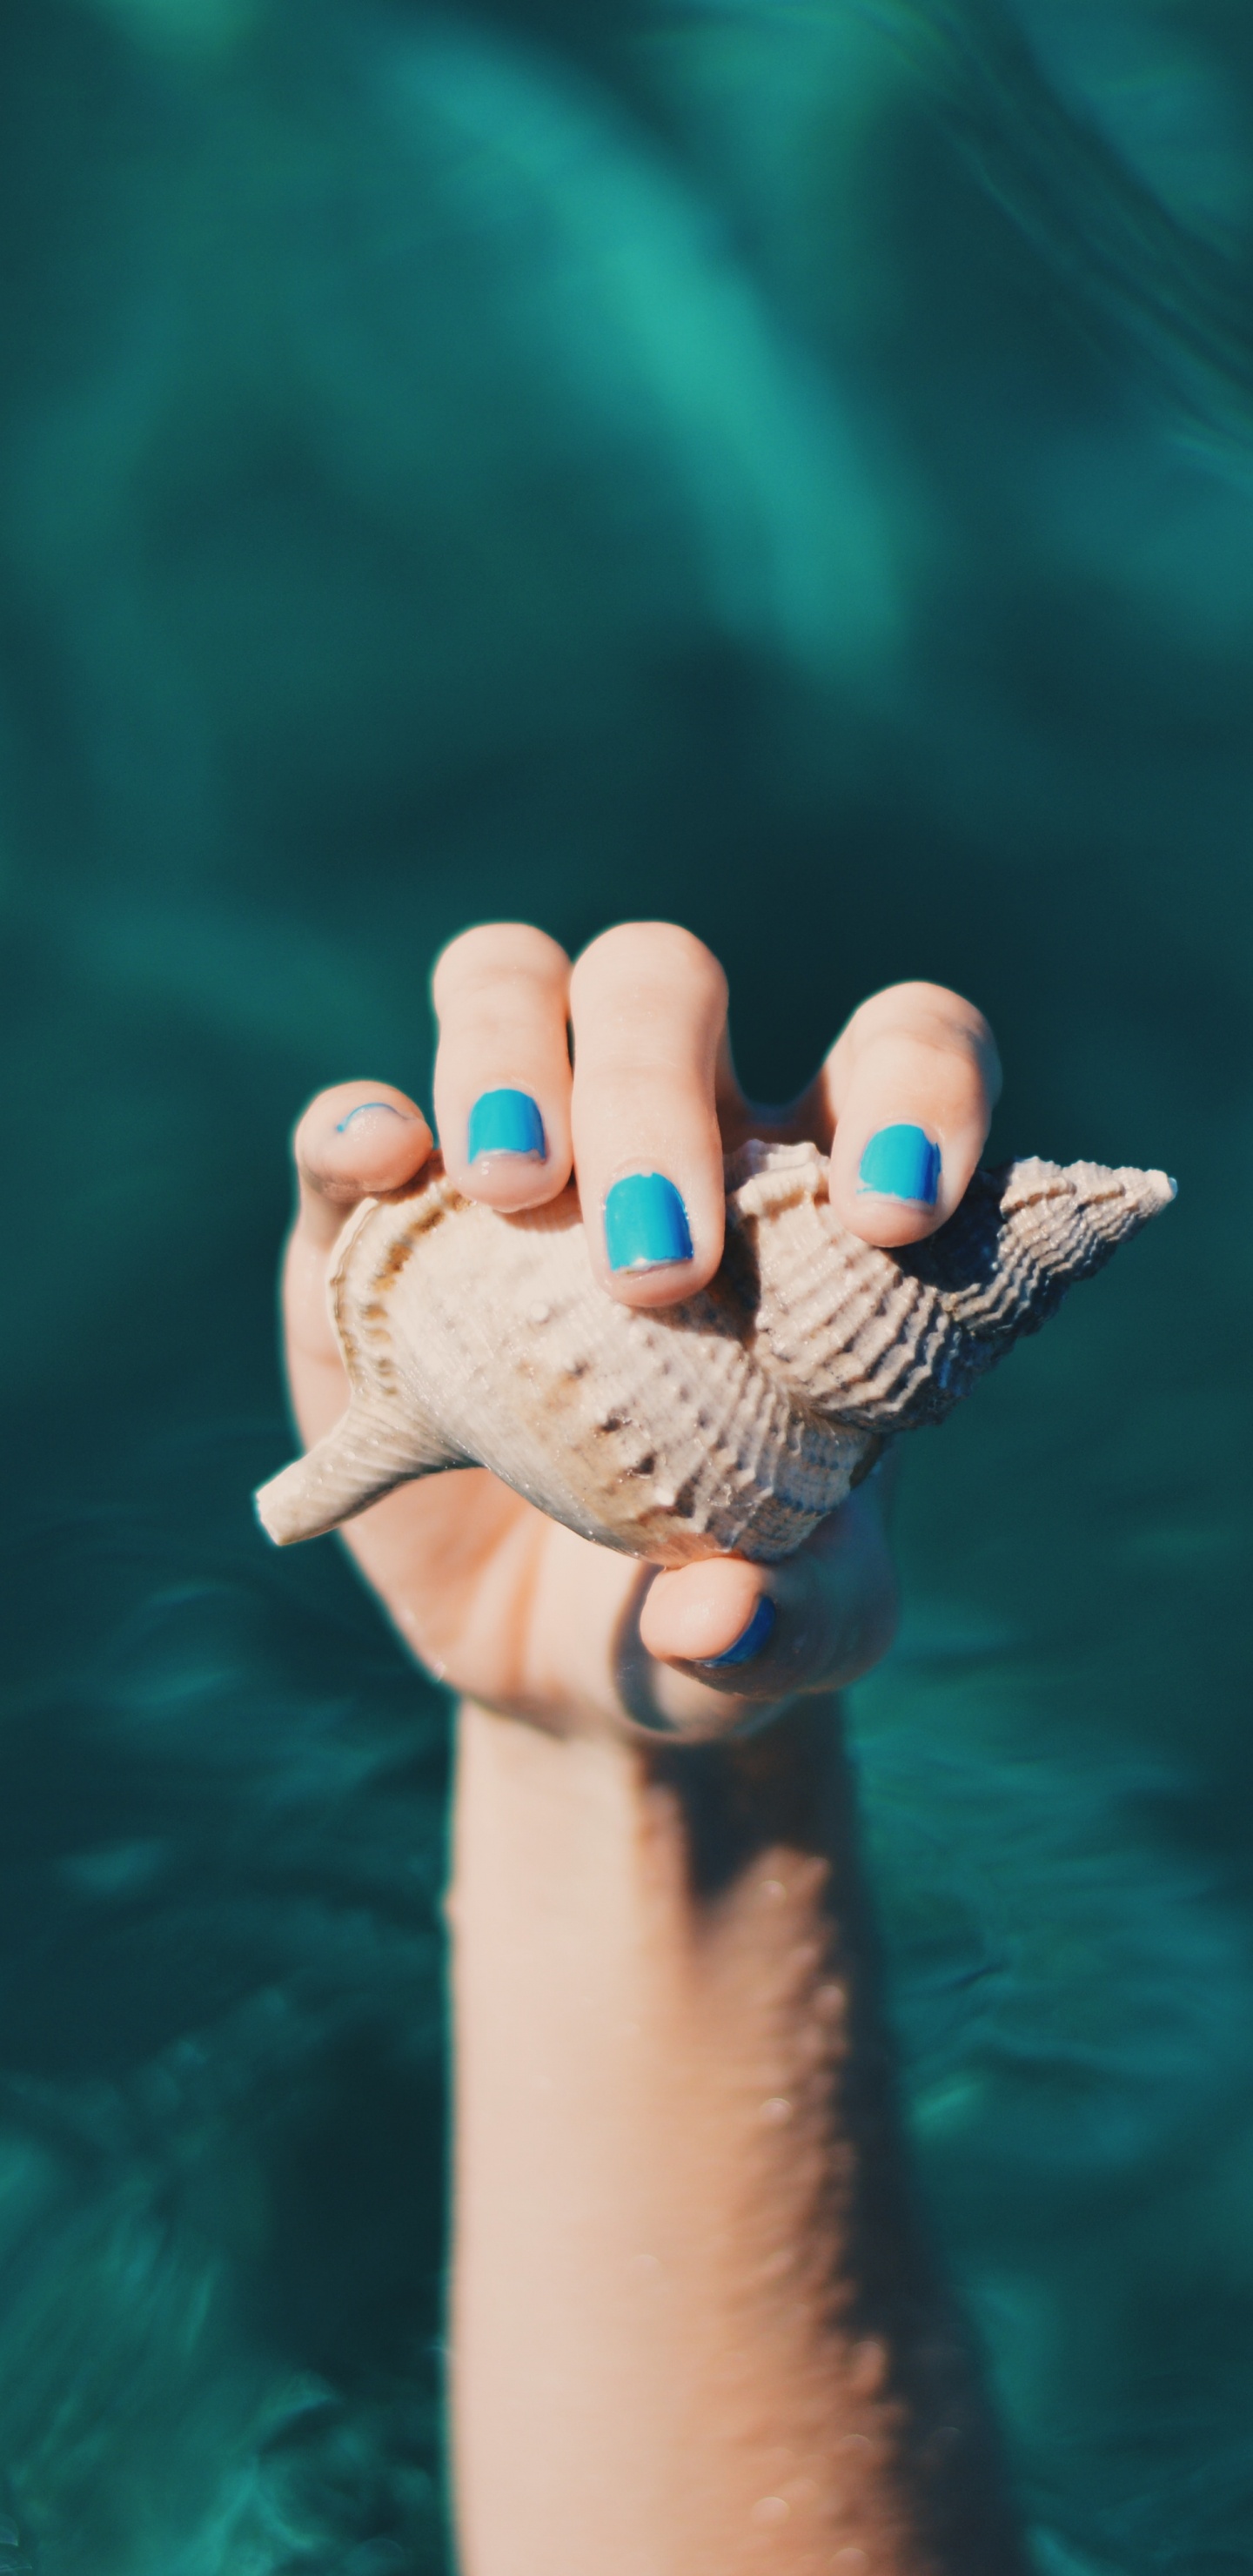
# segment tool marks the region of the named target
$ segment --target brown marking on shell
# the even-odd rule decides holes
[[[683,1304],[658,1312],[635,1312],[605,1294],[593,1276],[574,1187],[544,1209],[506,1218],[458,1194],[435,1156],[410,1189],[356,1210],[337,1245],[328,1298],[352,1386],[342,1423],[258,1495],[262,1523],[280,1544],[332,1529],[402,1481],[453,1466],[483,1464],[553,1517],[589,1538],[666,1565],[730,1550],[764,1561],[788,1555],[867,1473],[889,1435],[940,1418],[1019,1337],[1041,1327],[1073,1280],[1088,1275],[1174,1195],[1164,1174],[1027,1161],[976,1175],[957,1213],[926,1243],[887,1253],[840,1228],[827,1201],[827,1164],[813,1145],[769,1146],[753,1141],[727,1160],[727,1251],[715,1280]]]

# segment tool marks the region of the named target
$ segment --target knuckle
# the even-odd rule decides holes
[[[999,1059],[989,1032],[985,1042],[968,1030],[958,1030],[934,1020],[906,1025],[885,1025],[865,1031],[849,1071],[859,1097],[876,1085],[889,1083],[893,1093],[913,1092],[933,1115],[961,1123],[984,1113],[997,1096],[1000,1080]]]
[[[650,985],[679,986],[725,1008],[727,985],[724,970],[712,951],[694,934],[681,925],[667,922],[630,922],[616,924],[593,940],[580,956],[573,971],[575,991],[606,977]]]
[[[452,1004],[460,1009],[477,994],[485,995],[503,982],[514,986],[521,976],[545,987],[564,986],[569,966],[565,951],[547,933],[526,923],[489,923],[474,926],[453,939],[438,956],[432,974],[432,997],[439,1016]]]
[[[912,1036],[940,1049],[996,1050],[989,1022],[977,1007],[956,991],[923,981],[909,981],[884,988],[862,1001],[848,1023],[848,1033],[865,1043],[886,1035]]]
[[[895,1079],[905,1079],[930,1101],[950,1103],[965,1108],[980,1084],[980,1069],[968,1046],[956,1046],[940,1029],[915,1027],[904,1031],[884,1031],[868,1043],[864,1059],[867,1072],[874,1073],[889,1066]]]

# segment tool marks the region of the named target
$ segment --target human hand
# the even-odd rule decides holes
[[[811,1139],[831,1155],[830,1199],[842,1224],[884,1247],[919,1241],[954,1211],[978,1162],[1000,1078],[994,1043],[982,1016],[956,995],[926,984],[897,985],[861,1004],[801,1100],[785,1114],[753,1109],[737,1085],[728,1042],[726,977],[704,945],[672,924],[624,924],[599,937],[573,966],[554,941],[527,925],[493,924],[463,934],[438,961],[433,987],[440,1028],[434,1101],[446,1168],[464,1194],[510,1214],[555,1199],[576,1172],[593,1268],[606,1293],[633,1307],[665,1307],[703,1287],[722,1258],[723,1153],[749,1137]],[[791,1558],[771,1567],[720,1557],[662,1572],[592,1545],[547,1518],[482,1469],[465,1469],[409,1484],[376,1503],[343,1533],[412,1651],[463,1696],[559,1730],[639,1726],[706,1740],[769,1717],[801,1693],[840,1688],[870,1667],[890,1640],[895,1605],[878,1478],[861,1487]],[[318,1095],[296,1129],[299,1207],[284,1266],[284,1310],[292,1401],[305,1442],[321,1437],[344,1409],[349,1389],[325,1302],[328,1258],[342,1224],[362,1196],[403,1187],[432,1151],[431,1128],[410,1099],[387,1084],[348,1083]]]

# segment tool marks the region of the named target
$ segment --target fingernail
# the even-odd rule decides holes
[[[399,1119],[404,1123],[408,1123],[408,1114],[395,1108],[393,1104],[380,1101],[371,1101],[359,1105],[348,1113],[344,1119],[336,1124],[336,1132],[342,1134],[355,1120],[368,1113],[382,1111]]]
[[[538,1161],[546,1160],[546,1139],[541,1113],[533,1097],[515,1088],[500,1088],[481,1095],[470,1111],[467,1135],[467,1159],[471,1164],[490,1155],[502,1154]]]
[[[630,1175],[612,1185],[604,1204],[604,1228],[609,1265],[614,1272],[641,1270],[688,1260],[692,1253],[692,1243],[685,1206],[679,1192],[665,1176],[653,1172]]]
[[[941,1170],[941,1152],[920,1127],[912,1124],[894,1124],[877,1131],[869,1140],[862,1155],[858,1173],[859,1190],[929,1206],[935,1205]]]
[[[706,1669],[718,1669],[743,1664],[759,1653],[765,1646],[774,1630],[777,1615],[776,1604],[772,1596],[762,1594],[747,1626],[730,1647],[718,1656],[700,1659]]]

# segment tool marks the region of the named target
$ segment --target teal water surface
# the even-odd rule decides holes
[[[907,1611],[900,1646],[856,1700],[867,1808],[926,2189],[991,2358],[1041,2576],[1230,2576],[1253,2565],[1253,1758],[1247,1686],[1253,767],[1253,24],[1211,0],[492,0],[473,11],[376,0],[9,0],[0,23],[0,858],[9,1187],[5,1241],[5,1642],[0,1747],[0,2576],[431,2576],[445,2568],[439,2422],[444,2116],[440,1919],[449,1711],[401,1658],[331,1543],[278,1558],[253,1530],[249,1488],[288,1454],[271,1308],[290,1118],[315,1085],[359,1072],[427,1090],[429,961],[470,919],[534,917],[573,948],[622,913],[683,919],[727,961],[743,1073],[765,1095],[794,1087],[863,992],[920,973],[969,990],[997,1026],[1009,1074],[993,1149],[1165,1164],[1181,1181],[1177,1208],[909,1461],[900,1514]]]

